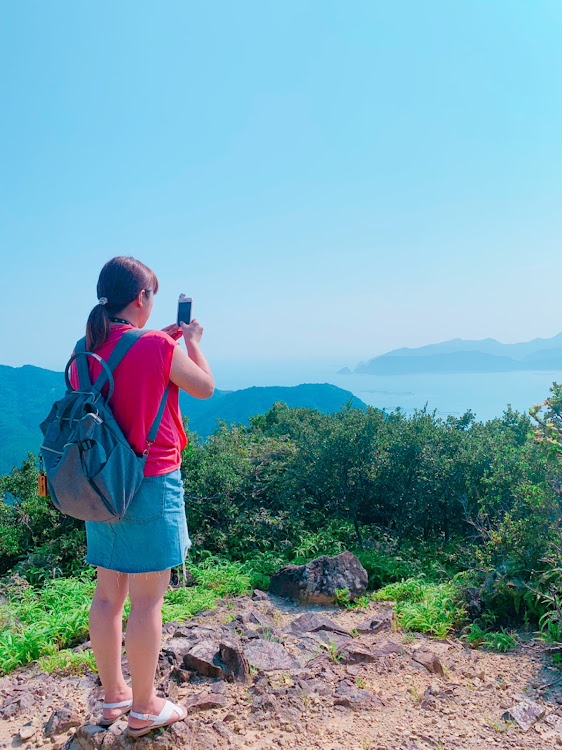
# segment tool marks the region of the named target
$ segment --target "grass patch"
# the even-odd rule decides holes
[[[42,670],[48,674],[57,674],[70,675],[83,674],[89,671],[97,672],[97,669],[93,652],[89,648],[79,653],[68,649],[63,649],[52,655],[39,658],[38,663]]]
[[[373,599],[379,601],[393,601],[397,602],[395,611],[398,623],[404,630],[418,632],[442,638],[464,621],[465,613],[457,586],[450,582],[435,583],[425,581],[422,577],[407,579],[398,583],[391,583],[373,594]]]
[[[40,666],[47,671],[81,671],[93,664],[93,657],[86,652],[74,654],[70,649],[87,639],[89,610],[96,583],[90,574],[81,577],[56,579],[36,588],[22,580],[4,585],[1,592],[0,619],[0,674],[7,674],[22,665],[41,659]],[[209,557],[197,566],[188,566],[196,581],[196,586],[167,591],[162,612],[164,622],[187,620],[202,610],[213,608],[219,598],[242,595],[247,592],[250,584],[250,577],[241,564],[229,562],[216,557]],[[129,614],[128,602],[125,608],[125,619]]]
[[[336,589],[334,598],[335,604],[341,607],[358,611],[364,611],[368,609],[371,599],[365,595],[358,597],[353,600],[350,597],[349,590],[344,588],[345,589]]]
[[[16,585],[5,586],[3,592],[3,603],[0,609],[0,618],[4,624],[0,634],[0,673],[7,673],[19,666],[34,661],[42,656],[52,656],[62,649],[75,646],[88,636],[88,612],[95,585],[91,578],[63,578],[54,580],[37,589],[21,581]]]
[[[198,566],[187,566],[198,585],[187,588],[181,588],[169,591],[166,594],[162,611],[164,622],[179,621],[188,619],[202,610],[213,608],[218,599],[226,597],[236,597],[248,592],[251,582],[251,577],[245,570],[242,564],[228,561],[215,557],[209,557]]]
[[[477,622],[473,622],[461,637],[464,640],[474,646],[484,648],[488,650],[504,653],[516,649],[519,644],[517,639],[510,633],[503,629],[499,631],[490,631],[481,627]]]

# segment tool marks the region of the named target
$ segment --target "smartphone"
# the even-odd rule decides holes
[[[192,298],[187,298],[184,294],[180,294],[178,304],[177,325],[181,328],[181,321],[187,324],[191,324]]]

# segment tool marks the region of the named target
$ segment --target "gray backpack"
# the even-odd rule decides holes
[[[155,440],[166,403],[168,392],[166,388],[156,417],[147,437],[146,449],[140,457],[135,453],[125,438],[108,405],[114,388],[113,372],[129,350],[143,334],[139,329],[125,331],[117,343],[106,363],[99,355],[85,350],[85,338],[78,341],[75,350],[65,369],[66,395],[54,404],[46,420],[40,425],[44,438],[41,451],[45,466],[49,491],[53,503],[64,514],[86,521],[108,522],[121,519],[142,482],[144,465],[151,445]],[[87,357],[93,357],[99,361],[103,369],[93,385],[90,379]],[[69,377],[70,366],[76,359],[79,389],[73,390]],[[109,380],[109,390],[107,396],[103,398],[101,390]]]

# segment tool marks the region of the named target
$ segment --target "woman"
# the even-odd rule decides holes
[[[186,710],[156,696],[154,682],[161,642],[163,598],[170,580],[170,569],[183,563],[190,546],[180,473],[181,453],[186,444],[179,406],[179,388],[198,398],[209,398],[214,390],[213,375],[199,347],[203,329],[196,319],[189,325],[172,325],[161,331],[149,331],[133,345],[114,372],[114,390],[109,405],[128,442],[139,455],[145,450],[147,434],[156,415],[165,390],[169,386],[166,405],[155,441],[150,447],[144,470],[144,479],[122,520],[109,523],[87,522],[87,562],[97,567],[97,586],[90,612],[90,636],[99,674],[105,693],[102,724],[109,725],[129,711],[128,734],[141,737],[152,729],[185,718]],[[131,257],[115,257],[103,267],[97,284],[98,303],[88,318],[85,349],[96,353],[105,361],[124,332],[133,328],[143,328],[149,319],[158,285],[157,277],[148,267]],[[121,670],[122,613],[127,594],[131,603],[125,642],[133,689],[126,684]],[[92,383],[101,370],[100,363],[88,357]],[[73,362],[71,384],[78,388],[76,368]],[[179,345],[183,335],[187,353]]]

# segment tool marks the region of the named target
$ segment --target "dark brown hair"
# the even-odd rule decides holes
[[[101,347],[107,339],[110,331],[110,318],[115,316],[136,299],[140,292],[144,290],[155,294],[158,290],[158,279],[151,269],[132,257],[119,256],[112,259],[105,264],[100,274],[97,285],[97,291],[98,299],[106,297],[107,303],[103,305],[98,303],[91,312],[87,321],[86,334],[86,351],[94,351]]]

